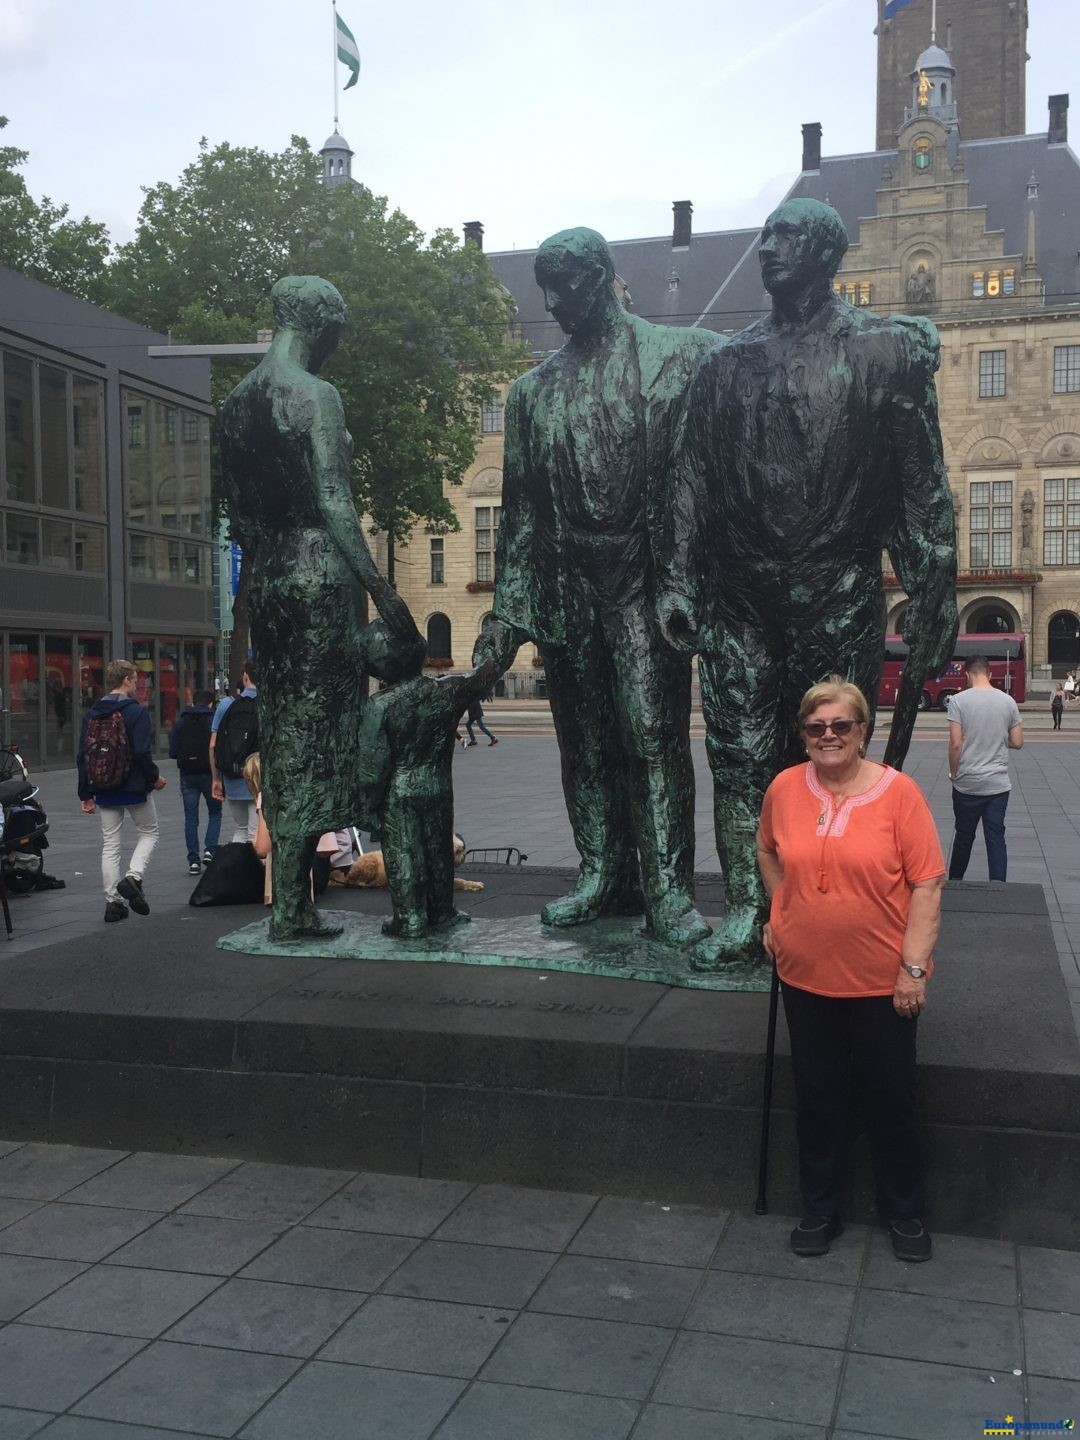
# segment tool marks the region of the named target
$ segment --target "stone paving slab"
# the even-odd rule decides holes
[[[72,1262],[0,1252],[0,1440],[157,1440],[242,1436],[249,1440],[663,1440],[850,1440],[873,1435],[901,1440],[962,1440],[996,1415],[1051,1422],[1080,1412],[1080,1255],[942,1233],[927,1266],[898,1263],[880,1231],[850,1226],[826,1258],[799,1261],[786,1245],[793,1217],[751,1215],[653,1201],[355,1174],[233,1164],[247,1219],[185,1214],[188,1185],[203,1178],[207,1195],[224,1179],[192,1169],[183,1184],[152,1154],[120,1155],[107,1174],[114,1210],[134,1216],[151,1180],[165,1219],[93,1261]],[[69,1249],[83,1245],[78,1215],[93,1213],[84,1169],[65,1148],[10,1143],[8,1157],[30,1152],[8,1183],[34,1173],[72,1182],[42,1206],[70,1223]],[[306,1203],[336,1181],[357,1203],[337,1214]],[[187,1243],[157,1246],[150,1265],[134,1264],[133,1252],[173,1226]],[[274,1187],[286,1198],[274,1228],[251,1217]],[[486,1219],[491,1243],[476,1243]],[[243,1277],[228,1278],[248,1255]]]

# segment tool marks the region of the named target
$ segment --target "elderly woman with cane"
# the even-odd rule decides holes
[[[790,1238],[797,1256],[822,1256],[842,1230],[840,1207],[841,1170],[851,1108],[857,1095],[863,1100],[881,1215],[888,1223],[894,1252],[902,1260],[923,1261],[931,1257],[931,1239],[925,1227],[920,1132],[916,1092],[916,1026],[923,1007],[940,923],[940,896],[946,869],[934,822],[920,789],[909,777],[865,758],[870,719],[867,701],[859,688],[834,676],[804,694],[798,717],[810,761],[781,772],[765,794],[757,840],[759,864],[772,907],[763,938],[777,965],[790,1037],[796,1096],[799,1172],[805,1213]]]

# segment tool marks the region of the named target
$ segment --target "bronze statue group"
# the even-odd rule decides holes
[[[543,924],[571,928],[609,915],[643,915],[646,934],[680,951],[698,971],[759,971],[776,956],[795,1053],[800,1161],[806,1214],[791,1239],[797,1254],[822,1254],[840,1231],[837,1166],[852,1076],[874,1100],[870,1127],[880,1199],[900,1259],[928,1259],[914,1103],[914,1037],[937,933],[944,865],[926,802],[910,780],[867,759],[885,630],[883,550],[909,596],[904,630],[910,653],[884,760],[903,763],[922,681],[951,655],[957,626],[954,515],[936,415],[937,332],[923,317],[883,317],[843,301],[832,287],[848,243],[841,219],[827,204],[785,202],[765,223],[758,256],[772,311],[734,336],[644,322],[619,302],[611,253],[600,234],[580,227],[555,234],[538,249],[534,274],[567,342],[515,382],[506,401],[504,473],[494,601],[466,675],[425,675],[425,645],[411,614],[373,564],[350,493],[351,443],[337,391],[316,375],[348,319],[339,292],[318,277],[286,277],[271,294],[278,327],[267,356],[221,408],[222,458],[233,531],[251,566],[251,641],[259,667],[263,802],[276,853],[271,938],[287,944],[336,933],[336,925],[315,910],[307,880],[320,833],[355,823],[380,830],[393,912],[387,933],[414,939],[461,922],[454,905],[452,761],[457,717],[508,668],[522,643],[532,641],[543,657],[570,821],[582,863],[573,891],[544,908]],[[725,879],[725,916],[713,930],[694,906],[694,779],[689,740],[691,661],[697,653],[717,842]]]
[[[561,759],[565,800],[582,867],[573,892],[544,909],[543,923],[566,928],[609,914],[642,914],[652,937],[692,949],[696,968],[761,963],[765,898],[753,847],[761,801],[773,776],[804,754],[795,716],[805,689],[832,672],[854,681],[874,705],[884,629],[883,548],[910,597],[905,629],[913,671],[931,672],[948,655],[956,629],[953,510],[941,452],[933,376],[939,359],[936,332],[924,318],[881,317],[839,299],[832,284],[848,242],[840,217],[826,204],[789,200],[765,223],[759,256],[772,313],[728,339],[698,328],[652,325],[624,309],[615,292],[612,254],[599,234],[580,227],[551,236],[536,253],[536,279],[567,343],[512,385],[506,406],[503,500],[494,602],[468,676],[424,675],[425,645],[409,611],[374,565],[351,498],[351,443],[337,391],[316,375],[348,320],[338,291],[317,277],[287,277],[272,292],[277,329],[269,354],[226,400],[221,417],[223,464],[233,532],[251,563],[252,648],[259,665],[265,811],[274,834],[276,877],[272,935],[282,941],[324,934],[330,926],[312,907],[307,877],[319,833],[361,819],[382,830],[397,934],[416,935],[459,920],[452,898],[452,762],[455,722],[470,698],[487,692],[527,639],[542,653]],[[693,905],[694,784],[689,742],[691,655],[697,651],[719,853],[726,880],[726,916],[713,932]],[[894,725],[888,759],[900,763],[911,726]]]

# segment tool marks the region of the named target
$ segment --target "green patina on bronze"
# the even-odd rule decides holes
[[[755,832],[764,791],[780,768],[806,759],[796,719],[807,687],[834,672],[856,682],[873,708],[880,678],[885,615],[881,554],[885,548],[910,599],[903,631],[912,649],[886,752],[887,763],[903,764],[921,686],[951,655],[957,628],[954,512],[942,455],[934,377],[940,359],[937,332],[925,318],[881,317],[837,298],[831,285],[848,243],[839,214],[817,201],[795,199],[776,210],[764,226],[759,260],[773,312],[711,350],[687,395],[676,436],[672,505],[664,512],[659,610],[665,634],[685,654],[697,649],[718,847],[727,885],[724,923],[698,948],[694,963],[706,971],[734,962],[766,964],[760,937],[767,910],[755,855]]]
[[[271,939],[267,920],[259,920],[218,940],[219,949],[265,956],[306,956],[366,962],[454,963],[482,966],[508,966],[548,972],[581,973],[707,990],[762,991],[769,987],[769,975],[758,966],[733,965],[714,975],[693,970],[687,948],[667,946],[642,934],[640,920],[607,918],[572,931],[556,930],[526,918],[492,920],[476,917],[468,927],[425,937],[388,938],[376,917],[349,912],[326,912],[335,932],[333,938],[285,946]]]
[[[454,906],[452,765],[456,724],[470,698],[487,693],[500,675],[493,659],[467,674],[435,678],[421,674],[423,653],[403,652],[391,632],[379,623],[386,644],[369,650],[368,667],[386,686],[368,700],[356,744],[366,825],[379,829],[394,917],[382,926],[384,934],[414,939],[471,919]]]
[[[277,329],[267,356],[227,397],[220,414],[222,463],[232,531],[251,567],[251,638],[259,673],[259,719],[264,811],[273,842],[274,900],[271,928],[277,941],[334,935],[336,927],[316,910],[310,896],[310,870],[319,834],[354,823],[363,809],[363,782],[357,749],[373,646],[382,654],[389,635],[399,656],[422,658],[425,646],[406,607],[377,570],[362,533],[350,487],[352,449],[338,392],[315,373],[337,345],[348,312],[336,288],[317,276],[294,276],[280,280],[271,293]],[[377,631],[367,622],[367,594],[373,598],[383,622]]]
[[[657,622],[654,541],[668,499],[666,486],[671,424],[697,361],[715,342],[697,330],[652,325],[627,312],[615,293],[613,261],[605,241],[594,231],[578,227],[553,235],[539,248],[534,269],[548,309],[569,337],[563,348],[514,383],[507,399],[502,501],[493,613],[502,624],[501,637],[483,636],[475,657],[505,655],[530,638],[542,653],[561,761],[564,792],[581,867],[575,891],[544,909],[544,922],[562,928],[614,914],[645,913],[648,933],[665,942],[687,943],[708,933],[693,904],[694,784],[689,744],[690,662],[664,643]]]

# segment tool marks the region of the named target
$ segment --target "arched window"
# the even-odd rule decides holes
[[[452,658],[451,641],[451,622],[445,614],[435,613],[427,621],[427,659],[432,660],[448,660]]]
[[[941,85],[941,104],[943,105],[947,104],[947,99],[948,91],[947,82],[943,81]]]
[[[903,628],[907,614],[907,606],[905,603],[896,613],[889,628],[888,632],[903,635]]]
[[[1059,678],[1080,667],[1080,618],[1074,612],[1059,612],[1052,616],[1048,624],[1048,660],[1054,676]]]
[[[965,630],[967,634],[989,634],[1010,633],[1014,631],[1014,621],[1012,616],[1000,606],[990,605],[975,611],[966,623]]]

